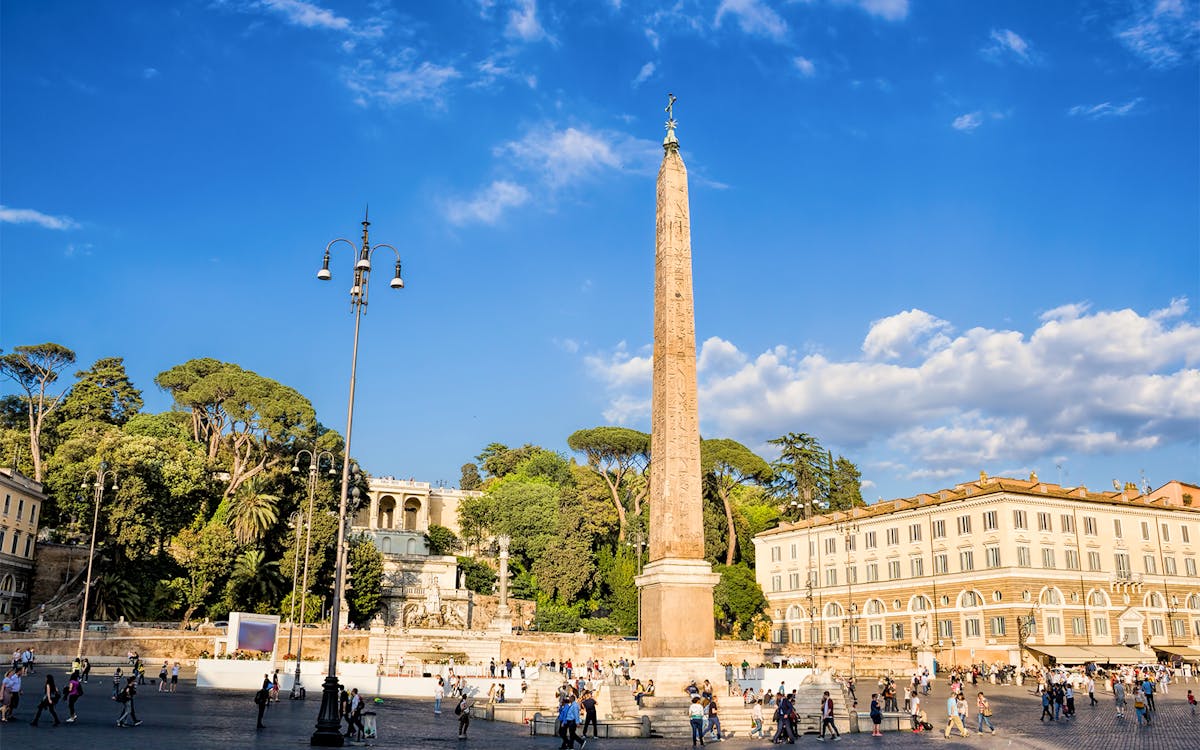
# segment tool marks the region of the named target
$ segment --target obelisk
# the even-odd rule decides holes
[[[713,586],[720,580],[704,557],[704,540],[689,209],[686,169],[680,155],[673,114],[674,96],[670,95],[663,158],[657,178],[657,195],[650,489],[649,504],[649,562],[636,581],[641,590],[642,613],[638,673],[655,679],[664,692],[675,691],[675,682],[714,677],[717,667],[714,657]]]

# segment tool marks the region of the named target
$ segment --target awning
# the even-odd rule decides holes
[[[1025,644],[1027,648],[1053,658],[1059,663],[1070,664],[1081,664],[1096,660],[1095,654],[1091,651],[1080,646],[1058,645]]]
[[[1150,663],[1157,660],[1153,655],[1144,653],[1137,649],[1128,646],[1100,645],[1092,645],[1085,648],[1094,654],[1093,660],[1099,663],[1122,664],[1129,664]]]
[[[1192,660],[1196,659],[1200,659],[1200,650],[1183,646],[1166,646],[1162,647],[1154,647],[1156,651]]]

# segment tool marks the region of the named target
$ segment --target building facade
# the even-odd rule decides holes
[[[0,468],[0,492],[3,496],[3,504],[0,508],[0,624],[12,624],[17,615],[29,609],[31,584],[40,510],[46,501],[42,485],[12,469]]]
[[[775,642],[798,658],[820,648],[872,647],[911,650],[919,662],[950,664],[1008,662],[1047,656],[1066,662],[1151,660],[1171,654],[1194,661],[1200,654],[1200,488],[1175,481],[1145,494],[1131,486],[1112,492],[1089,492],[1085,487],[1067,488],[1030,479],[989,478],[983,473],[979,480],[937,492],[814,517],[764,532],[754,538],[758,580],[769,602]]]

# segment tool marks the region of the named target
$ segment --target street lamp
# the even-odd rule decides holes
[[[642,557],[646,542],[645,536],[640,529],[636,529],[632,532],[630,540],[624,543],[635,550],[637,557],[637,575],[640,576],[642,571]],[[637,615],[638,635],[639,643],[642,632],[641,610],[642,608],[642,587],[637,587]]]
[[[94,492],[94,514],[85,584],[79,636],[77,650],[77,659],[82,659],[83,642],[85,633],[94,559],[99,510],[107,481],[112,483],[110,487],[114,492],[118,489],[114,474],[109,470],[109,464],[102,461],[98,469],[94,472],[95,477],[91,485]],[[81,485],[81,489],[86,490],[90,487],[86,478]]]
[[[855,679],[855,656],[854,643],[856,636],[856,622],[857,606],[853,600],[853,579],[851,565],[851,553],[854,536],[859,530],[858,522],[838,523],[834,529],[843,536],[846,555],[846,572],[849,604],[848,609],[850,613],[849,622],[849,633],[851,670],[851,679]]]
[[[356,371],[360,327],[363,310],[367,306],[372,255],[380,248],[387,248],[396,254],[395,273],[389,284],[392,289],[403,289],[399,251],[392,245],[383,243],[371,245],[369,239],[369,219],[364,215],[362,226],[361,248],[345,238],[334,239],[326,245],[322,267],[316,276],[323,281],[333,278],[329,269],[331,247],[342,242],[354,249],[356,253],[350,299],[355,319],[341,483],[339,502],[336,559],[332,605],[328,673],[323,685],[322,701],[315,731],[311,738],[311,745],[339,747],[344,745],[344,738],[340,732],[339,697],[339,684],[337,678],[337,653],[343,581],[347,504],[350,485],[351,441],[355,399]]]
[[[312,526],[316,492],[319,476],[319,471],[322,460],[327,458],[329,467],[328,474],[335,477],[334,463],[336,457],[329,451],[321,451],[316,454],[307,449],[303,449],[296,454],[292,470],[293,475],[300,473],[300,459],[304,456],[308,457],[307,485],[308,497],[308,506],[305,522],[304,560],[303,575],[301,582],[300,634],[296,654],[296,666],[293,684],[290,694],[291,699],[303,698],[306,694],[301,684],[301,663],[303,651],[304,627],[306,620],[306,606],[309,589],[308,581]],[[295,578],[294,576],[293,599],[293,615],[295,603]],[[297,546],[297,563],[299,558]],[[289,634],[289,651],[291,638]]]

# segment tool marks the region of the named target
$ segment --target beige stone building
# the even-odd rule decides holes
[[[1028,480],[981,476],[979,480],[932,493],[814,517],[761,533],[754,539],[758,580],[770,604],[774,641],[798,659],[817,649],[858,647],[861,655],[886,649],[908,650],[922,663],[1019,662],[1022,658],[1052,657],[1062,662],[1151,660],[1171,654],[1193,661],[1200,656],[1200,487],[1175,481],[1144,494],[1130,484],[1123,490],[1098,492]]]
[[[40,511],[46,500],[42,485],[12,469],[0,468],[0,491],[3,495],[3,504],[0,508],[0,624],[12,624],[17,615],[30,608],[29,598]]]

